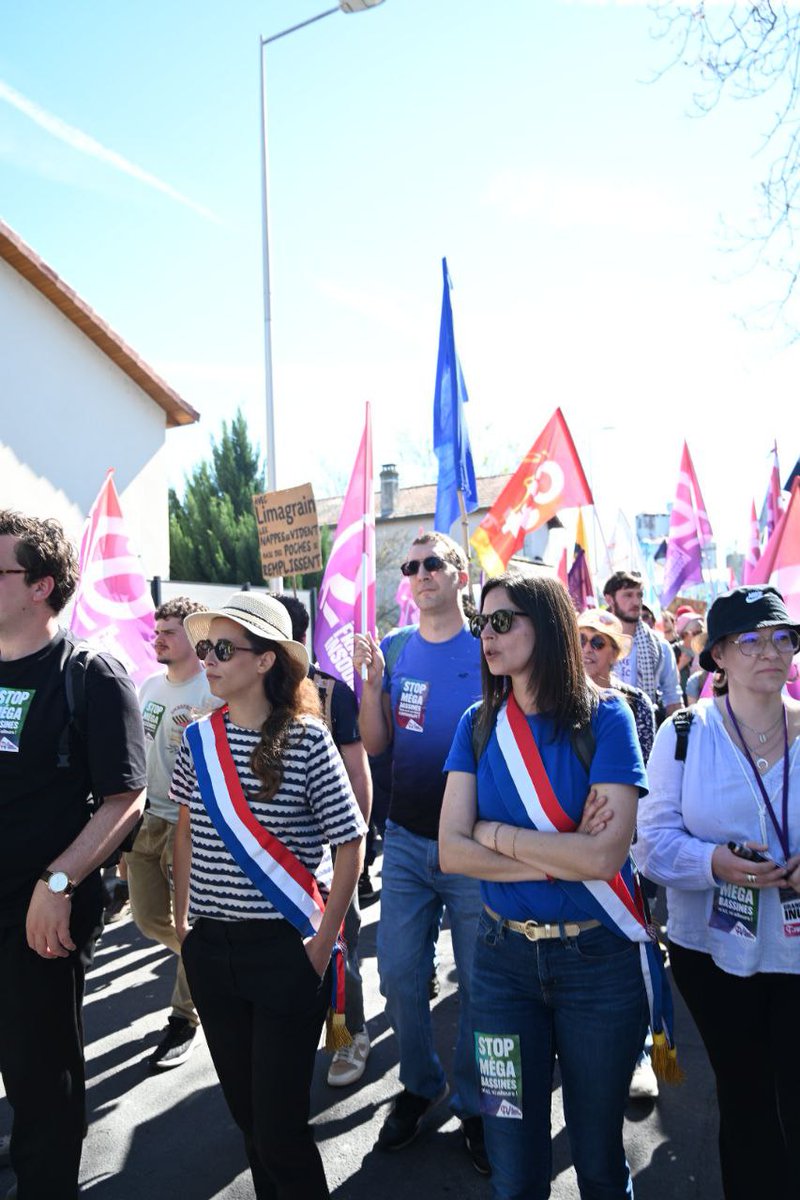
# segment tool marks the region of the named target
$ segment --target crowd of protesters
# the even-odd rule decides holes
[[[305,644],[308,615],[294,598],[239,592],[213,611],[184,596],[156,610],[155,651],[163,670],[136,691],[120,663],[65,633],[57,620],[77,587],[76,556],[59,525],[3,510],[0,515],[0,1068],[14,1118],[8,1148],[17,1200],[75,1200],[86,1119],[81,1001],[105,900],[100,869],[122,856],[133,917],[142,932],[176,954],[171,1010],[150,1067],[161,1072],[185,1063],[202,1028],[231,1115],[241,1131],[257,1200],[321,1200],[330,1193],[308,1121],[311,1078],[322,1029],[332,1056],[327,1078],[333,1087],[357,1086],[370,1056],[358,954],[359,884],[371,889],[363,858],[374,790],[388,786],[377,946],[380,986],[397,1046],[401,1087],[377,1139],[380,1151],[397,1153],[421,1134],[430,1110],[446,1100],[461,1123],[465,1151],[497,1200],[543,1200],[551,1193],[550,1111],[555,1062],[561,1073],[567,1134],[582,1200],[622,1200],[634,1191],[621,1137],[628,1095],[657,1096],[658,1081],[679,1079],[666,958],[708,1051],[717,1086],[725,1200],[793,1192],[800,1165],[799,1051],[790,1032],[800,990],[800,705],[788,693],[800,632],[774,587],[740,587],[703,605],[648,615],[638,574],[619,570],[605,583],[604,607],[576,614],[565,588],[550,575],[513,572],[485,581],[477,612],[469,602],[469,566],[461,548],[443,533],[420,534],[399,566],[419,611],[418,623],[376,639],[357,633],[352,654],[362,699],[311,663]],[[451,1079],[444,1072],[429,1013],[439,931],[445,914],[452,934],[460,1007]],[[666,888],[668,945],[659,945],[645,896]]]

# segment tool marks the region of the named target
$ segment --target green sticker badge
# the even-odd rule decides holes
[[[35,691],[32,689],[22,689],[0,688],[0,753],[19,753],[21,734]]]
[[[515,1119],[522,1119],[522,1085],[520,1040],[518,1035],[487,1034],[475,1032],[475,1051],[479,1075],[480,1109],[483,1115]]]

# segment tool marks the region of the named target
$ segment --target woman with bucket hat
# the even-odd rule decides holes
[[[725,1200],[795,1194],[800,1166],[800,1044],[792,1032],[800,1007],[800,705],[784,693],[787,680],[797,675],[792,662],[800,644],[800,629],[791,619],[780,594],[770,586],[744,586],[718,598],[708,612],[706,642],[699,659],[703,669],[715,672],[716,697],[694,705],[690,722],[679,712],[659,730],[649,764],[650,794],[639,807],[637,859],[648,877],[667,886],[670,952],[674,977],[700,1031],[715,1073],[720,1116],[719,1144]]]
[[[171,795],[181,806],[175,844],[175,914],[187,976],[228,1107],[242,1131],[258,1200],[321,1200],[329,1195],[320,1156],[309,1126],[309,1096],[316,1049],[336,978],[340,1008],[344,992],[338,933],[361,870],[365,827],[339,756],[320,717],[317,690],[306,678],[309,662],[305,647],[292,640],[289,613],[273,596],[248,591],[234,595],[220,610],[189,615],[183,625],[205,667],[209,688],[226,706],[187,727],[174,771]],[[331,864],[330,843],[337,847],[335,869]]]

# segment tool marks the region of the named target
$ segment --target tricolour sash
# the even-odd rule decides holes
[[[284,844],[260,824],[249,807],[230,748],[224,721],[227,705],[187,726],[186,737],[192,756],[200,794],[213,825],[237,865],[275,909],[305,937],[312,937],[320,927],[325,904],[314,876]],[[328,1024],[328,1049],[336,1049],[352,1040],[344,1025],[344,942],[340,935],[333,947],[331,1017]]]
[[[639,884],[630,857],[612,880],[554,881],[590,918],[598,919],[611,931],[639,944],[643,978],[648,999],[654,1042],[653,1065],[665,1080],[677,1074],[674,1049],[672,1000],[655,932],[648,927]],[[574,832],[578,825],[563,808],[552,787],[538,748],[525,716],[512,693],[498,714],[495,730],[496,738],[488,741],[486,755],[499,795],[506,806],[512,824],[545,832]]]

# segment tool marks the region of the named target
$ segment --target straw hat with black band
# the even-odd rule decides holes
[[[735,589],[717,598],[707,612],[707,633],[704,639],[701,635],[694,639],[692,645],[699,653],[699,664],[705,671],[714,672],[720,669],[711,654],[712,647],[727,637],[764,628],[786,626],[793,629],[800,635],[800,626],[792,621],[780,593],[773,586],[750,586],[746,585]]]
[[[630,635],[624,633],[621,621],[608,610],[596,609],[586,610],[577,616],[579,629],[590,629],[608,638],[615,646],[618,652],[617,659],[627,657],[631,650],[633,639]]]
[[[285,607],[272,595],[250,591],[235,593],[226,604],[218,610],[193,613],[184,619],[184,628],[193,646],[210,636],[211,623],[218,618],[233,621],[258,638],[281,644],[285,652],[308,672],[309,666],[309,655],[304,645],[292,639],[291,619]]]

